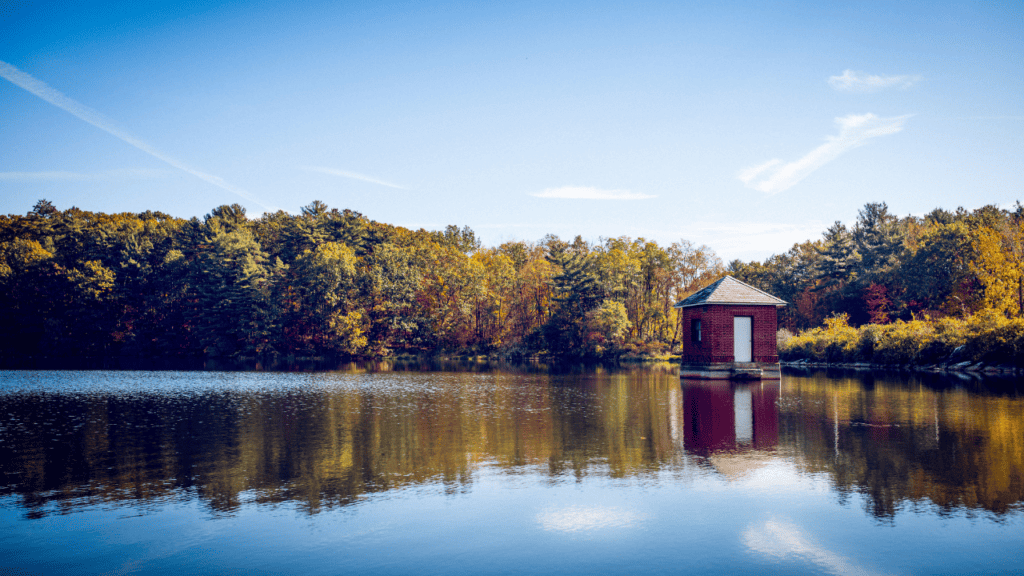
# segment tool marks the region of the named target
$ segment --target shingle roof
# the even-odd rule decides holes
[[[726,276],[677,303],[674,307],[679,308],[709,304],[771,305],[780,306],[786,306],[787,302],[740,281],[730,276]]]

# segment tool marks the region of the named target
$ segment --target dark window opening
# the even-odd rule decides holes
[[[694,342],[701,342],[701,319],[693,319],[691,322],[691,340]]]

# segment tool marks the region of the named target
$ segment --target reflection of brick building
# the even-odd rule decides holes
[[[727,275],[675,305],[683,314],[683,359],[679,376],[686,378],[726,379],[730,378],[779,379],[780,372],[776,341],[777,323],[777,307],[785,306],[786,302]]]
[[[776,447],[778,443],[778,410],[776,402],[780,392],[778,383],[711,383],[699,380],[682,381],[683,392],[683,411],[684,447],[688,452],[705,456],[724,451],[768,450]]]

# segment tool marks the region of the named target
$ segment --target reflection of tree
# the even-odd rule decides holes
[[[975,394],[962,389],[937,390],[915,383],[877,380],[867,387],[860,380],[816,377],[787,377],[780,409],[780,432],[783,444],[794,444],[800,465],[809,472],[828,472],[840,494],[861,493],[867,496],[868,512],[879,518],[892,518],[899,509],[927,500],[946,512],[961,508],[979,509],[1002,515],[1024,502],[1024,420],[1024,399],[1018,397]]]
[[[196,494],[216,513],[231,513],[244,503],[271,504],[294,501],[307,512],[351,504],[366,494],[425,484],[440,484],[449,492],[468,488],[479,466],[495,466],[514,474],[529,468],[553,476],[607,474],[618,478],[647,473],[677,463],[669,406],[678,406],[678,378],[670,371],[641,370],[596,376],[590,373],[560,375],[483,373],[433,373],[405,375],[318,376],[315,385],[265,390],[221,389],[174,393],[16,394],[0,396],[0,414],[17,415],[0,433],[0,495],[19,495],[32,516],[51,514],[53,505],[68,510],[84,504],[156,501]]]
[[[452,492],[468,490],[482,466],[511,474],[547,475],[552,481],[593,476],[627,478],[683,468],[684,452],[702,454],[693,434],[701,398],[724,405],[728,416],[744,413],[734,405],[737,392],[750,394],[750,439],[731,421],[729,450],[748,460],[717,462],[723,474],[750,463],[748,451],[790,454],[804,472],[829,474],[840,499],[859,493],[866,495],[870,514],[891,519],[899,508],[928,501],[943,510],[974,509],[1003,514],[1024,503],[1024,399],[876,380],[786,377],[781,393],[755,384],[702,392],[681,385],[673,369],[607,372],[571,371],[560,374],[498,371],[280,375],[239,375],[234,378],[249,388],[216,382],[212,374],[188,373],[200,388],[160,392],[19,392],[0,395],[0,496],[18,496],[29,515],[40,516],[98,503],[142,503],[197,496],[215,513],[231,513],[244,504],[292,503],[309,513],[354,503],[366,495],[428,484]],[[722,456],[709,445],[707,455]]]

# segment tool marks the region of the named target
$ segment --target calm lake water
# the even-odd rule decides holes
[[[786,373],[781,382],[739,384],[680,381],[671,365],[631,369],[429,371],[358,370],[310,373],[232,372],[0,371],[0,574],[365,574],[764,573],[853,575],[1024,573],[1024,386],[1019,382]]]

